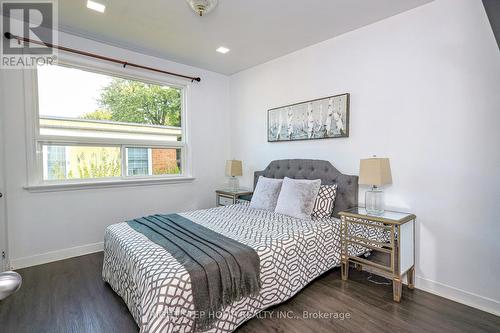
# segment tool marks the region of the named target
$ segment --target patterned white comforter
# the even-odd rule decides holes
[[[340,264],[340,221],[334,218],[318,219],[306,221],[267,211],[250,209],[247,203],[190,212],[181,215],[193,221],[255,249],[260,258],[262,288],[259,296],[244,298],[232,304],[216,315],[218,319],[210,332],[232,332],[242,323],[267,307],[283,302],[293,296],[311,281],[323,273]],[[118,223],[108,227],[105,232],[103,278],[124,300],[142,332],[193,332],[195,314],[189,273],[165,249],[129,227],[127,223]],[[355,232],[379,241],[387,240],[383,233],[373,234],[374,228],[367,229],[361,226]],[[352,249],[357,254],[361,254],[364,249]]]

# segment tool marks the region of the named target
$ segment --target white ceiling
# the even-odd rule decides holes
[[[185,0],[95,0],[106,5],[106,12],[102,14],[86,8],[86,0],[59,0],[59,24],[60,30],[110,44],[225,74],[232,74],[313,44],[317,43],[427,3],[433,0],[220,0],[217,8],[204,17],[197,16],[190,8]],[[219,45],[227,47],[232,50],[224,55],[214,52]]]

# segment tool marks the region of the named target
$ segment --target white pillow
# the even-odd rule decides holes
[[[321,184],[321,179],[314,180],[292,179],[285,177],[277,203],[275,212],[301,219],[310,220],[316,198],[318,194]]]
[[[283,181],[282,179],[267,178],[262,176],[260,176],[251,199],[250,208],[267,210],[274,211],[275,209],[282,185]]]

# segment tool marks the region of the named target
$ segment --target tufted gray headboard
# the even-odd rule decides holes
[[[282,179],[286,177],[297,179],[320,179],[323,185],[337,184],[337,194],[335,202],[335,206],[333,216],[338,218],[338,212],[352,208],[358,205],[358,176],[345,175],[338,171],[330,162],[322,160],[298,159],[273,160],[263,171],[256,171],[254,174],[254,189],[259,176]]]

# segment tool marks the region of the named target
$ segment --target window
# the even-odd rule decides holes
[[[151,150],[147,148],[127,148],[127,175],[150,175],[150,171],[152,168],[150,163],[151,159],[151,153],[150,155]]]
[[[142,175],[171,175],[180,174],[181,170],[181,161],[180,157],[181,153],[180,149],[166,148],[143,148],[132,147],[126,148],[127,158],[127,176]]]
[[[65,147],[57,146],[44,146],[44,155],[46,154],[45,160],[48,162],[45,165],[44,174],[46,179],[51,180],[58,179],[62,179],[66,178],[66,151]]]
[[[56,66],[38,66],[34,78],[36,93],[35,142],[35,152],[42,152],[35,155],[34,169],[32,173],[35,183],[56,183],[76,181],[96,181],[133,178],[168,178],[186,175],[185,168],[186,145],[183,123],[184,87],[163,84],[146,78],[126,78],[116,74],[88,67],[82,68],[65,64]]]
[[[43,160],[44,170],[44,180],[87,179],[106,178],[119,177],[121,173],[121,168],[120,147],[109,147],[87,146],[78,145],[76,146],[65,146],[43,145],[44,156]],[[45,158],[45,151],[47,152]]]

